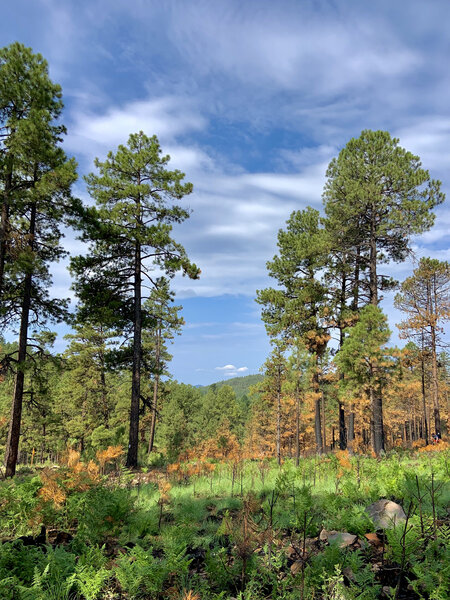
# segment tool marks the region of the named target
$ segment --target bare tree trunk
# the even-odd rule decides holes
[[[136,468],[138,464],[138,448],[140,389],[141,349],[142,321],[141,292],[141,245],[137,240],[135,248],[134,283],[134,322],[133,347],[132,386],[130,417],[129,442],[126,466],[130,468]]]
[[[156,354],[155,359],[156,369],[153,388],[153,396],[152,413],[150,433],[149,442],[148,453],[152,452],[153,449],[155,432],[157,413],[157,403],[159,383],[160,355],[161,333],[161,326],[159,326],[157,330],[157,335]]]
[[[327,448],[326,425],[326,421],[325,400],[325,396],[322,390],[321,395],[321,408],[322,414],[323,434],[323,446],[325,452]]]
[[[383,406],[381,391],[380,389],[374,390],[375,369],[371,368],[371,378],[370,391],[372,412],[373,432],[373,448],[377,457],[384,448]],[[377,252],[375,230],[375,216],[373,207],[370,236],[369,281],[369,285],[370,303],[375,306],[378,306],[378,293],[377,270]]]
[[[100,379],[101,389],[102,407],[103,419],[106,430],[109,428],[109,409],[107,393],[106,379],[105,370],[106,372],[105,361],[105,356],[103,346],[105,339],[104,337],[103,326],[100,326],[101,341],[102,347],[100,354]]]
[[[299,467],[300,451],[300,396],[299,391],[297,388],[296,401],[296,427],[295,446],[295,450],[296,466]]]
[[[430,328],[431,332],[431,351],[432,373],[433,408],[434,413],[435,431],[436,434],[441,435],[441,425],[439,401],[439,388],[438,375],[437,354],[437,350],[436,327],[432,323]],[[436,295],[436,285],[434,281],[433,290],[433,296],[430,289],[429,291],[431,310],[431,314],[436,315],[438,314],[438,301]]]
[[[313,389],[316,396],[315,405],[315,430],[316,450],[318,454],[323,454],[322,428],[321,407],[321,399],[319,389],[319,376],[317,370],[317,362],[316,364],[316,371],[313,376]]]
[[[381,394],[371,386],[369,392],[372,416],[371,420],[372,440],[372,446],[375,454],[379,456],[381,452],[385,450],[384,441],[384,433],[383,422],[382,405]]]
[[[10,477],[14,476],[16,469],[20,436],[25,372],[25,367],[27,352],[29,317],[31,303],[32,277],[31,266],[29,272],[25,274],[21,315],[21,319],[19,336],[18,359],[18,368],[16,377],[10,423],[6,447],[6,454],[5,461],[6,465],[5,476]],[[36,202],[31,205],[29,236],[29,242],[31,253],[34,249],[34,242],[36,219]]]
[[[347,447],[347,434],[345,422],[345,409],[343,403],[339,402],[339,446],[340,450],[345,450]]]
[[[280,467],[281,463],[281,370],[278,366],[277,373],[277,411],[276,434],[276,447],[277,463]]]
[[[352,404],[350,410],[348,421],[348,448],[351,454],[354,450],[353,445],[355,437],[355,408],[354,404]]]

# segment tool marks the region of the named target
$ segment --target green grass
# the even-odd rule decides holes
[[[0,544],[0,598],[32,600],[55,598],[74,600],[161,598],[182,598],[189,589],[203,600],[234,598],[241,600],[286,599],[368,600],[385,597],[389,587],[391,596],[443,600],[448,597],[450,530],[447,509],[450,499],[449,452],[429,454],[398,452],[380,460],[360,456],[351,458],[351,467],[341,465],[335,455],[302,460],[298,469],[288,460],[280,470],[273,462],[267,470],[251,460],[242,466],[234,482],[231,467],[218,464],[213,474],[181,483],[174,481],[161,510],[159,489],[155,483],[131,488],[127,476],[112,487],[107,480],[88,491],[71,493],[62,508],[42,507],[38,494],[40,483],[36,474],[0,484],[0,511],[1,537],[5,540],[32,533],[30,518],[39,510],[48,529],[69,530],[75,537],[65,546],[24,546],[19,540]],[[364,508],[379,498],[388,498],[400,503],[410,513],[407,531],[402,525],[386,533],[382,555],[368,544],[363,534],[376,531]],[[322,528],[349,532],[358,536],[358,546],[344,549],[317,540]],[[292,563],[300,558],[293,549],[301,552],[305,537],[307,553],[299,568],[291,569]],[[40,525],[35,519],[33,527],[36,535]]]

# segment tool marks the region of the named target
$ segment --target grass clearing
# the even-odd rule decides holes
[[[118,477],[104,477],[82,489],[72,486],[69,471],[52,480],[65,489],[52,488],[53,498],[43,495],[44,484],[39,473],[28,473],[0,484],[1,544],[0,548],[0,597],[29,600],[57,598],[74,600],[168,598],[212,600],[315,599],[371,600],[376,598],[445,600],[448,596],[450,531],[448,506],[450,500],[449,451],[428,453],[394,452],[381,460],[342,453],[302,460],[298,469],[288,460],[280,469],[272,461],[249,461],[238,466],[219,463],[211,473],[188,478],[170,470],[153,470],[145,475],[152,481],[136,484],[136,474],[124,472]],[[391,529],[377,528],[365,508],[382,497],[402,505],[407,517]],[[357,536],[347,547],[334,531]],[[44,540],[37,534],[43,524],[45,528]]]

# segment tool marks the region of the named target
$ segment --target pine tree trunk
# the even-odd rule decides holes
[[[0,298],[2,297],[4,285],[4,270],[5,266],[8,242],[9,226],[9,194],[12,183],[12,168],[10,167],[6,176],[4,189],[0,223]]]
[[[382,403],[381,394],[371,386],[369,390],[369,394],[371,406],[372,417],[371,421],[372,439],[372,446],[375,454],[378,456],[385,450],[384,443],[384,433],[383,422]]]
[[[158,327],[157,334],[156,357],[155,355],[156,370],[153,389],[153,396],[152,413],[150,433],[148,451],[149,454],[153,451],[156,422],[157,414],[157,403],[159,383],[160,354],[161,332],[161,327]]]
[[[319,381],[318,366],[316,361],[315,372],[313,376],[313,390],[316,396],[315,405],[315,429],[316,451],[319,455],[323,453],[322,429],[321,408],[321,399],[319,391]]]
[[[100,375],[101,395],[102,401],[103,423],[106,429],[110,428],[109,427],[109,413],[108,398],[106,382],[106,373],[104,348],[103,343],[104,345],[105,339],[103,333],[103,328],[104,327],[100,326],[101,341],[102,345],[100,353]]]
[[[355,437],[355,428],[354,430],[355,422],[355,409],[354,404],[352,404],[348,420],[348,448],[350,453],[352,454],[354,450],[353,445],[353,444]]]
[[[339,402],[339,446],[340,450],[345,450],[347,447],[347,434],[345,422],[345,409],[343,403]]]
[[[5,185],[4,183],[3,198],[0,225],[0,298],[2,297],[4,289],[4,272],[8,245],[8,241],[10,221],[10,192],[12,187],[14,156],[9,154],[7,158],[6,164]],[[15,134],[15,127],[11,127],[11,135]]]
[[[321,395],[321,408],[322,414],[323,436],[323,448],[325,452],[327,449],[326,425],[326,421],[325,400],[325,396],[322,390]]]
[[[278,367],[277,396],[277,411],[276,434],[276,447],[277,463],[280,467],[281,463],[281,373]]]
[[[439,400],[439,387],[438,376],[437,353],[437,340],[435,323],[432,322],[430,327],[431,333],[431,348],[432,370],[433,405],[435,428],[435,432],[438,436],[442,434],[441,427]],[[429,302],[431,310],[431,315],[438,315],[438,300],[436,296],[436,292],[437,286],[434,280],[432,289],[433,293],[429,289]]]
[[[370,249],[369,262],[369,303],[375,306],[378,306],[378,293],[377,270],[377,252],[375,232],[375,214],[372,218],[369,245]]]
[[[430,444],[429,443],[429,438],[428,423],[426,405],[425,379],[425,368],[423,351],[422,350],[421,359],[421,380],[422,398],[423,420],[424,437],[425,437],[426,445]]]
[[[378,457],[384,449],[383,405],[382,397],[380,389],[374,390],[375,369],[371,368],[371,382],[370,387],[372,414],[373,430],[373,450]],[[370,237],[369,281],[370,303],[378,307],[378,293],[377,270],[377,252],[375,232],[375,216],[373,213],[372,217]]]
[[[432,370],[432,379],[433,401],[433,406],[435,429],[435,434],[441,434],[441,421],[440,417],[439,396],[438,371],[437,361],[436,340],[436,334],[435,327],[431,327],[431,348]]]
[[[29,318],[31,303],[32,279],[32,271],[25,274],[21,315],[21,319],[19,336],[18,359],[18,368],[16,377],[10,423],[6,447],[6,455],[5,460],[6,466],[5,477],[13,477],[16,470],[21,427],[21,417],[22,413],[25,369],[27,350]],[[31,205],[29,236],[29,243],[31,252],[33,252],[36,220],[36,202]]]
[[[300,451],[300,397],[299,390],[297,390],[296,399],[296,427],[295,448],[295,452],[296,466],[299,467]]]
[[[132,387],[130,417],[129,442],[126,465],[129,469],[138,467],[138,450],[140,391],[141,348],[142,324],[141,289],[141,247],[140,242],[136,241],[135,252],[134,279],[134,320],[133,343]]]

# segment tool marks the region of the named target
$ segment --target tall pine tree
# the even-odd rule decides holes
[[[419,158],[398,145],[399,140],[391,137],[388,132],[364,130],[359,137],[351,139],[329,166],[323,196],[327,218],[327,226],[333,247],[340,246],[350,263],[355,265],[355,297],[377,307],[379,300],[379,290],[392,289],[396,283],[389,277],[378,274],[378,264],[392,260],[399,262],[405,260],[409,253],[411,236],[425,231],[431,227],[434,221],[433,208],[444,200],[444,196],[440,190],[440,181],[430,180],[429,172],[423,169]],[[376,413],[382,412],[382,396],[375,398],[373,406]],[[383,431],[376,429],[374,433],[380,437],[374,444],[378,447],[383,447]]]
[[[150,137],[141,132],[130,136],[126,146],[121,145],[115,153],[110,152],[105,161],[94,161],[99,173],[92,173],[86,177],[89,192],[96,202],[96,207],[87,210],[81,225],[83,232],[82,239],[91,243],[89,254],[72,259],[72,270],[76,277],[75,289],[84,307],[91,315],[100,314],[107,323],[122,331],[123,335],[132,337],[132,383],[127,467],[136,467],[138,463],[139,408],[141,397],[142,330],[150,328],[156,323],[150,309],[144,308],[145,290],[155,285],[154,270],[160,270],[170,278],[179,270],[191,278],[199,277],[199,270],[188,258],[184,248],[172,238],[172,224],[181,222],[188,218],[190,212],[173,203],[192,191],[192,183],[183,183],[184,173],[166,168],[170,157],[163,155],[156,136]]]

